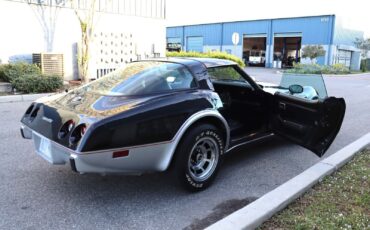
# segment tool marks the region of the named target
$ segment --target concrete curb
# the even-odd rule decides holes
[[[317,183],[324,177],[332,173],[341,167],[349,161],[360,151],[367,147],[370,143],[370,132],[362,137],[325,159],[319,162],[300,174],[250,204],[226,217],[206,228],[208,230],[221,230],[254,229],[270,218],[276,213],[284,208],[299,197]]]
[[[46,96],[52,95],[54,93],[48,93],[44,94],[32,94],[18,95],[0,96],[0,103],[18,102],[34,101],[38,99],[39,98]]]

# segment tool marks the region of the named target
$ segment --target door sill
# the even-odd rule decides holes
[[[234,149],[244,145],[253,143],[264,140],[265,139],[270,138],[276,135],[273,134],[275,133],[269,133],[264,135],[263,135],[259,137],[252,139],[251,140],[249,135],[248,138],[248,140],[242,141],[241,140],[242,138],[237,139],[237,142],[241,142],[231,146],[226,152],[227,153]],[[245,138],[247,138],[246,136]]]

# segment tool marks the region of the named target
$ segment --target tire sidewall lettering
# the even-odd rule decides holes
[[[224,154],[224,147],[223,142],[220,136],[216,131],[207,129],[203,131],[195,137],[195,143],[201,138],[207,136],[214,138],[217,144],[218,144],[220,157]],[[201,182],[198,182],[193,179],[188,173],[188,169],[189,170],[187,167],[186,171],[185,176],[188,183],[193,187],[198,188],[202,188],[204,185],[205,181]],[[219,162],[216,163],[219,164]]]

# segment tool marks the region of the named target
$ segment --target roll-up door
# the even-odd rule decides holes
[[[199,36],[195,37],[187,37],[187,51],[190,51],[203,52],[203,37]]]

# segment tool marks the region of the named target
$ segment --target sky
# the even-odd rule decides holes
[[[370,37],[370,0],[277,0],[213,0],[167,0],[167,26],[184,25],[217,22],[236,21],[241,20],[266,19],[288,17],[309,16],[329,14],[333,14],[337,15],[337,22],[341,23],[346,28],[364,31],[366,37]]]

